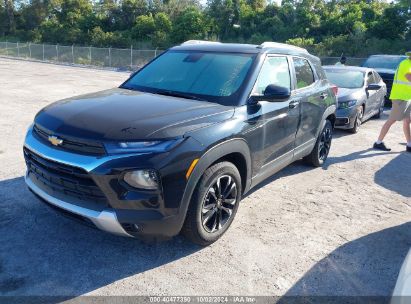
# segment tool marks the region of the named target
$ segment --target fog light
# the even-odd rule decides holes
[[[126,173],[123,178],[126,183],[131,186],[135,188],[145,189],[152,190],[158,189],[158,178],[156,172],[153,170],[137,170],[135,171],[131,171]]]

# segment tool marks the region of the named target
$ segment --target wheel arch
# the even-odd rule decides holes
[[[244,139],[240,138],[234,138],[221,142],[210,148],[201,156],[188,179],[181,203],[179,215],[181,218],[181,229],[194,191],[200,179],[207,168],[216,163],[222,161],[231,161],[237,168],[239,170],[242,182],[243,194],[249,190],[251,185],[251,153],[248,145]]]
[[[240,173],[242,180],[243,193],[248,189],[247,185],[250,180],[251,182],[251,153],[248,145],[244,139],[240,138],[234,138],[219,143],[211,147],[202,155],[192,173],[189,179],[188,184],[193,180],[197,183],[206,169],[217,162],[226,161],[230,161],[236,166]]]
[[[336,119],[336,117],[335,113],[328,115],[325,120],[329,120],[331,123],[333,128],[334,128]]]
[[[336,105],[334,104],[326,108],[324,112],[321,120],[318,127],[316,135],[316,137],[317,139],[319,135],[325,124],[326,119],[327,120],[330,120],[332,124],[333,128],[334,128],[335,123],[336,119]]]
[[[220,162],[227,161],[232,163],[235,165],[239,172],[241,177],[242,190],[242,194],[245,192],[247,184],[247,172],[249,172],[249,170],[247,166],[247,161],[243,154],[239,152],[233,152],[221,157],[212,163],[210,166]]]

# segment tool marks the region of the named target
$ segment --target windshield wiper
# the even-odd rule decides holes
[[[206,100],[196,96],[184,93],[177,92],[168,90],[159,90],[152,93],[162,95],[169,96],[178,97],[187,99],[203,101],[207,101]]]

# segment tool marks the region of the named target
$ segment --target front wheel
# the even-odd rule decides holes
[[[364,108],[361,106],[360,106],[357,111],[357,113],[354,124],[353,128],[347,130],[350,132],[355,134],[356,132],[357,134],[362,123],[364,112]]]
[[[220,162],[208,168],[205,172],[197,185],[190,204],[182,231],[183,235],[195,243],[204,246],[211,244],[220,238],[227,230],[231,224],[236,214],[241,198],[241,178],[238,170],[231,162]]]
[[[316,143],[312,151],[309,155],[304,158],[304,160],[315,167],[319,167],[323,165],[327,158],[331,147],[333,127],[330,121],[326,120],[325,124],[317,139]]]

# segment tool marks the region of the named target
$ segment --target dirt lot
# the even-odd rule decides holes
[[[340,131],[336,132],[331,153],[326,167],[314,169],[298,162],[280,172],[244,199],[234,222],[225,237],[211,246],[203,248],[192,245],[181,237],[162,243],[149,245],[136,240],[113,236],[80,225],[53,213],[41,203],[26,189],[23,179],[25,168],[22,151],[25,130],[30,125],[36,112],[53,101],[74,95],[118,86],[128,75],[124,73],[78,68],[3,59],[0,58],[0,164],[0,295],[160,295],[391,295],[399,270],[411,243],[411,153],[406,155],[401,125],[395,125],[386,142],[394,149],[389,153],[372,151],[370,147],[385,119],[368,121],[357,135],[352,135]]]

